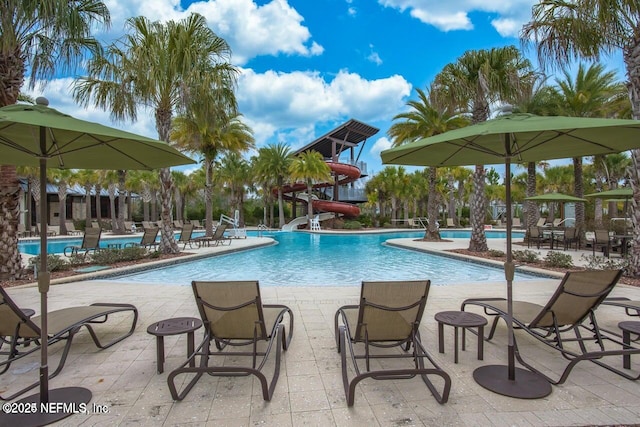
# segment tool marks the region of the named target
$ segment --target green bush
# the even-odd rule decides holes
[[[49,272],[59,271],[63,271],[69,269],[70,265],[61,257],[57,255],[51,254],[47,254],[47,268]],[[39,269],[40,267],[40,254],[31,258],[30,262],[29,262],[31,266],[37,266],[34,268]]]
[[[544,264],[550,267],[565,268],[569,268],[573,267],[573,264],[571,255],[564,253],[551,251],[547,253],[547,254],[544,260]]]
[[[612,259],[601,256],[585,255],[583,254],[580,258],[586,262],[585,267],[590,270],[618,270],[620,269],[628,271],[629,265],[629,260],[624,258],[618,259]]]
[[[491,249],[488,251],[488,255],[492,257],[501,257],[505,256],[505,254],[504,252],[500,250],[495,250]]]
[[[91,258],[93,263],[102,264],[111,264],[119,262],[131,261],[141,259],[147,257],[147,249],[140,247],[126,247],[128,248],[116,249],[112,249],[100,250],[92,254]]]
[[[362,229],[362,226],[360,222],[358,221],[352,220],[354,221],[345,221],[343,228],[349,230],[353,230]]]
[[[537,263],[539,262],[539,258],[537,253],[533,251],[529,250],[525,250],[519,251],[520,250],[516,250],[512,252],[513,256],[513,257],[516,261],[532,263]]]

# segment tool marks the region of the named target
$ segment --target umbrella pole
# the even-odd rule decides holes
[[[78,387],[66,387],[49,390],[48,347],[47,295],[50,284],[50,275],[47,265],[47,226],[48,210],[46,180],[46,159],[43,155],[40,159],[40,198],[41,202],[40,211],[40,262],[38,274],[38,287],[41,297],[41,327],[40,341],[41,347],[41,365],[39,371],[39,393],[21,399],[15,403],[26,405],[21,407],[35,408],[34,412],[6,413],[4,411],[0,413],[0,425],[7,425],[25,427],[44,426],[58,421],[77,413],[89,413],[88,404],[92,397],[92,392],[86,388]],[[40,127],[40,146],[42,153],[46,153],[46,131],[45,127]]]
[[[551,393],[551,385],[543,376],[525,369],[515,367],[515,345],[513,331],[513,296],[512,289],[515,270],[512,254],[512,235],[511,181],[510,160],[511,154],[510,147],[511,143],[509,133],[505,137],[505,172],[506,208],[507,221],[506,226],[506,261],[504,265],[507,288],[507,317],[506,321],[508,329],[508,366],[498,365],[487,365],[476,369],[473,374],[475,381],[483,387],[496,393],[510,397],[529,399],[542,398]]]

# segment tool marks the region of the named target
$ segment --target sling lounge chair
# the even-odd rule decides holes
[[[50,379],[58,375],[63,368],[69,352],[73,339],[82,327],[86,327],[96,346],[101,349],[108,348],[133,334],[137,322],[138,312],[135,306],[128,304],[95,303],[91,305],[66,308],[49,312],[47,318],[48,346],[61,341],[66,341],[57,368],[49,375]],[[40,350],[41,316],[28,317],[13,301],[4,289],[0,288],[0,374],[5,373],[12,363],[28,355]],[[111,314],[130,312],[133,316],[132,324],[128,331],[105,344],[100,341],[92,325],[107,323]],[[10,395],[0,396],[0,400],[12,400],[18,396],[38,386],[40,382],[38,381]],[[111,334],[118,327],[116,323],[102,329]],[[6,343],[9,347],[6,351],[1,349]]]
[[[75,229],[75,225],[73,221],[66,221],[65,224],[66,229],[68,234],[75,235],[81,235],[83,231]]]
[[[430,281],[417,281],[371,282],[362,282],[360,304],[343,306],[335,313],[335,335],[338,351],[341,355],[343,383],[348,406],[354,406],[356,384],[365,379],[388,380],[408,379],[419,375],[439,403],[447,403],[451,384],[450,376],[435,363],[422,344],[420,338],[419,327],[426,304]],[[398,358],[412,361],[406,368],[382,369],[372,369],[371,362],[376,359]],[[438,392],[429,376],[439,376],[445,381],[442,393]],[[348,356],[356,376],[349,381]],[[426,368],[424,361],[426,357],[432,367]],[[388,349],[398,348],[393,354]],[[376,351],[376,347],[386,350]]]
[[[289,308],[283,305],[262,304],[258,281],[229,281],[225,282],[193,281],[192,285],[198,308],[205,330],[203,341],[192,356],[177,369],[170,373],[167,380],[173,400],[183,400],[204,373],[215,376],[241,376],[254,375],[260,382],[264,401],[270,401],[279,376],[281,349],[287,350],[293,334],[293,313]],[[208,362],[217,356],[247,357],[252,361],[242,365],[234,363],[230,366],[220,365],[211,366]],[[276,352],[272,377],[269,382],[262,370],[274,345]],[[177,375],[195,373],[190,382],[184,386],[183,391],[179,393],[175,383],[182,384],[182,380],[176,381]],[[229,346],[244,346],[249,348],[244,351],[224,351]],[[285,333],[284,315],[288,315],[288,334]],[[200,361],[199,366],[189,367],[197,357]],[[212,340],[218,351],[211,351]]]
[[[194,228],[195,229],[204,229],[204,226],[201,225],[199,220],[192,220],[190,221]]]
[[[159,232],[159,228],[145,228],[140,243],[130,242],[125,244],[124,247],[135,247],[137,246],[146,248],[150,250],[156,247],[158,243],[156,241]]]
[[[193,229],[193,225],[191,224],[185,224],[182,228],[178,243],[183,243],[183,250],[186,249],[186,246],[188,243],[191,248],[192,244],[197,241],[192,238]]]
[[[542,218],[539,218],[536,224],[536,227],[541,227],[545,225],[547,220],[547,218],[540,217]]]
[[[627,315],[633,317],[640,317],[640,301],[635,301],[625,297],[611,297],[613,298],[608,298],[603,301],[602,304],[605,305],[615,306],[624,308]]]
[[[624,343],[618,337],[599,328],[596,318],[596,310],[612,290],[622,275],[622,271],[614,270],[600,270],[598,271],[581,271],[567,272],[555,292],[544,306],[524,301],[513,301],[513,322],[514,328],[520,329],[547,346],[560,352],[563,357],[569,361],[558,378],[554,379],[525,360],[525,356],[519,351],[515,334],[513,338],[515,355],[520,364],[545,377],[551,384],[558,385],[564,383],[577,363],[586,360],[590,361],[628,379],[635,380],[639,379],[640,375],[634,376],[629,370],[625,371],[609,363],[622,358],[617,357],[608,359],[612,356],[629,356],[633,354],[640,354],[640,349]],[[498,321],[507,318],[507,301],[502,298],[485,298],[481,299],[467,299],[462,304],[462,311],[470,305],[482,306],[486,315],[495,316],[489,335],[485,340],[492,340]],[[607,349],[604,343],[613,343],[608,347],[616,349]]]
[[[446,221],[446,227],[449,228],[456,228],[455,223],[453,218],[447,218]]]
[[[68,246],[64,248],[64,255],[68,257],[76,255],[77,256],[82,255],[84,259],[90,251],[95,251],[99,249],[99,246],[101,234],[101,230],[102,229],[98,228],[91,227],[86,229],[84,235],[83,240],[81,246]]]
[[[224,235],[224,234],[227,229],[227,224],[222,224],[215,228],[213,235],[211,237],[203,236],[192,239],[197,242],[201,245],[205,245],[209,246],[214,245],[214,246],[227,244],[230,245],[233,239],[229,237]]]
[[[143,221],[141,222],[143,229],[154,228],[159,228],[156,224],[149,221]]]

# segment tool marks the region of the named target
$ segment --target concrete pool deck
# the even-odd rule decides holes
[[[83,386],[94,392],[92,402],[109,408],[109,414],[74,415],[59,424],[64,426],[93,425],[188,425],[235,426],[275,425],[359,426],[424,425],[497,426],[514,425],[531,426],[640,424],[640,382],[629,381],[591,363],[579,363],[563,386],[554,386],[551,395],[539,400],[511,399],[485,390],[472,379],[473,370],[479,366],[506,363],[506,327],[501,323],[493,341],[485,343],[484,361],[476,360],[475,337],[469,334],[467,351],[461,352],[458,365],[453,363],[453,328],[445,328],[445,354],[438,353],[435,313],[446,310],[457,310],[467,297],[501,297],[505,295],[505,282],[432,286],[420,330],[423,342],[434,358],[452,377],[452,385],[449,403],[437,404],[420,379],[391,381],[364,380],[357,388],[355,406],[346,407],[340,371],[340,361],[333,336],[333,315],[340,305],[357,303],[360,287],[261,287],[263,302],[287,304],[293,311],[295,318],[294,338],[288,351],[283,353],[280,377],[271,403],[263,401],[257,382],[250,378],[218,378],[205,375],[183,402],[173,402],[166,381],[168,373],[185,360],[186,335],[165,337],[166,362],[164,374],[156,374],[156,338],[146,333],[147,326],[161,319],[199,315],[189,286],[152,285],[83,280],[50,287],[49,310],[101,301],[134,303],[141,316],[134,335],[106,350],[97,350],[85,330],[78,333],[62,374],[50,381],[50,387]],[[0,391],[11,390],[37,379],[39,360],[38,353],[16,362],[0,379]],[[552,372],[558,373],[564,362],[558,354],[518,333],[520,350]],[[556,279],[540,279],[513,284],[515,298],[544,303],[560,281]],[[39,295],[35,287],[8,288],[17,305],[39,311]],[[602,327],[616,331],[618,321],[629,320],[622,309],[604,306],[598,309],[598,319]],[[464,248],[469,239],[438,243],[415,242],[409,238],[397,243],[437,250],[452,247]],[[640,299],[640,288],[619,284],[612,295]],[[55,366],[62,344],[51,347],[50,366]],[[490,247],[504,245],[504,239],[490,239]],[[640,370],[640,358],[632,358],[632,367]],[[203,336],[200,329],[196,334],[196,342]],[[116,328],[125,328],[125,318]],[[247,239],[247,246],[255,242]]]

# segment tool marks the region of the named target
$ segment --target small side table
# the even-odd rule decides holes
[[[176,335],[180,334],[187,333],[187,357],[190,357],[194,352],[194,332],[202,326],[202,322],[199,318],[183,317],[181,318],[165,319],[150,325],[146,331],[150,334],[156,336],[157,352],[157,370],[158,374],[162,374],[165,357],[164,352],[164,336]],[[190,362],[191,367],[195,367],[195,359]]]
[[[624,321],[618,323],[618,327],[623,331],[623,342],[625,345],[630,345],[631,341],[631,333],[635,334],[640,335],[640,322],[636,321]],[[630,355],[623,355],[623,367],[626,369],[630,369],[631,361]]]
[[[462,328],[462,350],[465,351],[465,330],[468,328],[478,328],[478,347],[477,356],[478,360],[483,360],[484,326],[488,323],[484,317],[471,312],[459,311],[444,311],[436,314],[435,319],[438,323],[439,352],[444,354],[444,325],[454,326],[454,363],[458,363],[458,328]]]

